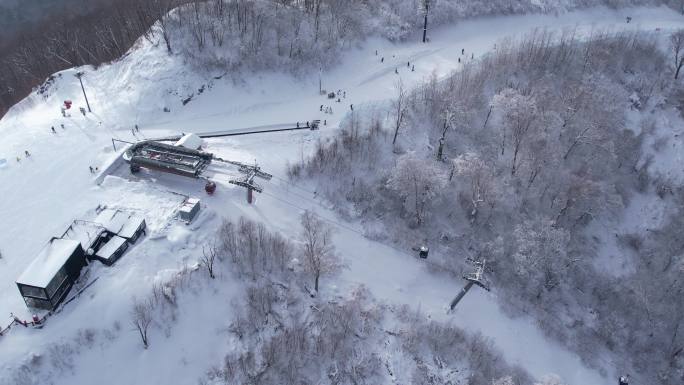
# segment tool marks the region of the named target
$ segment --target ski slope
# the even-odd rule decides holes
[[[515,16],[477,19],[432,31],[430,45],[411,42],[396,44],[374,38],[347,53],[335,69],[322,73],[323,87],[329,91],[345,90],[347,96],[339,103],[318,94],[318,72],[303,80],[277,73],[262,73],[234,82],[220,74],[199,75],[183,64],[182,57],[166,55],[163,47],[142,40],[124,59],[96,70],[85,67],[84,83],[94,113],[81,116],[77,108],[85,105],[74,69],[61,72],[47,96],[32,95],[17,105],[0,121],[0,210],[6,218],[0,224],[0,314],[15,313],[26,319],[30,318],[14,282],[51,237],[62,233],[72,220],[92,217],[95,206],[102,204],[136,209],[146,217],[151,233],[110,269],[94,263],[87,278],[100,277],[96,283],[40,330],[20,329],[0,338],[0,374],[19,366],[33,353],[40,353],[56,342],[73,340],[82,327],[112,329],[114,340],[76,353],[70,373],[52,380],[57,384],[86,384],[100,382],[102,378],[116,378],[118,383],[135,383],[147,378],[147,383],[194,383],[229,347],[215,345],[222,319],[230,319],[230,299],[241,295],[238,285],[196,289],[221,298],[218,307],[214,299],[185,303],[169,339],[160,332],[152,335],[152,348],[142,351],[137,335],[130,330],[127,319],[132,297],[147,294],[152,283],[172,274],[185,264],[194,264],[201,254],[201,245],[211,237],[222,216],[237,218],[244,215],[292,237],[296,237],[300,210],[309,209],[337,224],[336,246],[350,267],[337,279],[323,284],[325,290],[342,294],[357,284],[367,285],[378,299],[391,303],[418,306],[436,320],[452,320],[458,325],[491,337],[510,363],[518,363],[537,377],[551,372],[560,375],[569,385],[606,384],[616,378],[611,368],[606,375],[584,365],[577,356],[545,337],[529,319],[511,319],[501,312],[493,296],[473,289],[454,314],[445,315],[445,307],[463,283],[428,272],[424,265],[395,249],[364,238],[355,226],[338,218],[305,187],[290,186],[284,179],[286,164],[307,157],[318,139],[330,137],[350,107],[383,103],[393,96],[395,84],[400,77],[407,88],[434,74],[441,78],[460,67],[458,59],[469,60],[494,49],[497,42],[542,28],[557,31],[574,28],[582,35],[597,29],[640,29],[661,33],[684,24],[682,16],[666,8],[615,11],[598,9],[553,16]],[[207,150],[223,158],[258,164],[275,176],[252,206],[246,204],[245,192],[217,176],[219,187],[216,196],[206,197],[201,182],[150,172],[132,178],[123,166],[107,177],[89,173],[89,165],[101,170],[119,155],[112,148],[111,138],[129,141],[193,132],[215,132],[315,119],[327,120],[320,131],[297,131],[207,140]],[[190,228],[172,219],[183,197],[178,193],[200,197],[205,205],[201,218]],[[70,117],[63,118],[58,109],[65,98],[75,101]],[[211,85],[184,107],[180,99],[204,85]],[[198,318],[208,323],[199,330],[192,327]],[[333,114],[320,112],[320,105],[331,106]],[[9,383],[10,378],[0,376],[0,384]],[[597,365],[612,368],[608,361]],[[627,14],[634,19],[625,25]],[[131,130],[138,123],[140,133]],[[413,73],[407,64],[416,65]]]

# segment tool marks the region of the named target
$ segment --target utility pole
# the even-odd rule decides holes
[[[486,259],[478,260],[467,260],[475,266],[475,271],[462,277],[468,282],[455,298],[451,301],[450,306],[450,310],[453,310],[456,306],[462,299],[472,287],[473,285],[477,285],[488,291],[489,291],[489,284],[485,281],[484,276],[485,271],[487,271],[486,264]]]
[[[424,19],[423,38],[421,42],[426,43],[428,19],[429,6],[430,0],[423,0],[424,7],[425,9]]]
[[[82,72],[77,72],[75,75],[79,80],[82,90],[88,109],[88,112],[92,112],[84,87],[82,81],[82,76],[85,74]]]

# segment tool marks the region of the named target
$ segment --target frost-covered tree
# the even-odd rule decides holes
[[[312,212],[307,210],[301,215],[300,220],[302,226],[301,235],[303,262],[304,269],[312,276],[315,293],[319,288],[319,281],[321,276],[335,271],[341,267],[332,241],[332,231],[331,227]]]
[[[502,131],[501,154],[505,153],[507,131],[510,131],[511,141],[513,156],[511,163],[511,174],[514,175],[516,171],[518,156],[523,144],[527,139],[537,114],[537,108],[535,100],[532,96],[522,94],[519,90],[511,88],[506,88],[495,95],[492,100],[492,106],[500,112],[502,120]]]
[[[153,319],[152,315],[153,305],[149,300],[140,300],[134,299],[132,308],[130,312],[131,322],[138,332],[144,347],[146,350],[149,344],[148,335],[148,331]]]
[[[404,123],[408,108],[407,107],[407,91],[404,87],[403,82],[400,78],[395,85],[396,94],[396,98],[392,100],[392,107],[394,115],[394,126],[393,145],[396,144],[397,137],[400,130]]]
[[[564,385],[564,383],[560,377],[556,375],[550,374],[549,375],[545,375],[541,378],[540,382],[536,382],[535,385]]]
[[[516,385],[516,384],[511,376],[507,376],[492,381],[492,385]]]
[[[387,187],[396,192],[403,198],[406,209],[414,212],[416,223],[420,226],[425,218],[425,210],[430,200],[438,196],[442,191],[446,185],[446,176],[442,169],[435,162],[422,159],[416,156],[415,152],[410,152],[399,157],[395,166],[387,183]]]
[[[205,267],[211,279],[215,279],[215,271],[214,266],[216,259],[218,255],[218,248],[213,244],[202,247],[202,256],[200,257],[200,261],[201,265]]]
[[[542,293],[542,289],[551,290],[562,281],[561,276],[566,269],[577,261],[568,258],[568,252],[569,232],[561,228],[554,228],[549,221],[539,220],[535,221],[525,221],[514,228],[515,250],[513,257],[517,274],[524,278],[531,290],[536,293],[537,298]]]
[[[494,181],[494,176],[492,167],[483,160],[475,153],[470,152],[460,155],[452,160],[453,168],[452,172],[463,180],[468,187],[472,209],[470,212],[471,221],[476,218],[480,206],[488,202],[493,205],[492,201],[494,193],[492,190],[496,188]]]

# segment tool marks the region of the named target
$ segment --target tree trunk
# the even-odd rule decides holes
[[[400,127],[402,118],[400,117],[396,125],[392,143],[395,144],[398,135],[398,131]],[[402,115],[403,115],[403,113],[399,113]]]
[[[491,105],[490,108],[486,117],[485,121],[483,125],[483,129],[487,127],[486,126],[490,117],[492,110],[493,107]]]
[[[519,150],[520,146],[518,145],[516,145],[514,151],[514,155],[512,163],[512,166],[511,175],[515,175],[516,169],[517,157]]]
[[[424,18],[424,22],[423,37],[422,42],[425,43],[426,43],[426,39],[428,20],[429,2],[426,2],[425,5],[426,6]]]

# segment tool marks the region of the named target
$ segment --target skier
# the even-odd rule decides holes
[[[309,121],[306,122],[306,127],[309,128],[310,126]]]
[[[471,56],[471,60],[474,59],[474,53],[472,53]]]
[[[89,169],[91,173],[94,173],[94,170],[92,166],[89,166]]]
[[[381,57],[381,63],[384,63],[384,57]]]
[[[341,98],[338,97],[337,102],[340,103],[341,102]]]
[[[133,136],[135,136],[135,130],[133,127],[131,130]]]
[[[319,111],[321,111],[322,113],[323,109],[323,105],[320,105],[320,107]]]
[[[298,128],[300,127],[299,122],[296,123],[296,124],[297,129]]]
[[[57,134],[56,133],[54,126],[51,127],[52,133],[53,133]]]
[[[343,91],[343,98],[346,98],[346,91]]]
[[[324,119],[324,126],[327,125],[327,120]]]
[[[458,59],[458,63],[461,63],[461,59],[459,57]]]
[[[465,51],[463,47],[462,49],[462,55],[464,55],[464,51]]]
[[[410,67],[410,62],[407,62],[407,67]]]
[[[376,49],[375,51],[375,56],[379,55],[378,54],[378,52]]]
[[[135,125],[135,128],[136,132],[139,132],[139,127],[136,123]]]
[[[626,22],[629,23],[631,22],[632,18],[633,17],[628,17],[630,16],[626,17]]]
[[[399,69],[395,68],[395,74],[398,74],[398,70]]]
[[[63,123],[62,122],[61,127],[64,131],[65,127]]]
[[[353,108],[353,104],[350,104],[350,108],[352,112],[354,109]]]
[[[28,150],[25,150],[25,155],[27,158],[31,156]]]
[[[411,69],[412,72],[415,72],[415,65],[413,65]]]

